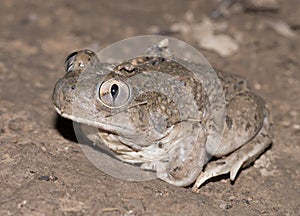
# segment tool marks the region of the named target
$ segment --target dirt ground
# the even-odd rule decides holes
[[[300,215],[300,73],[300,5],[298,0],[278,1],[277,8],[252,8],[239,3],[233,6],[221,17],[213,22],[227,24],[220,31],[234,39],[238,45],[236,52],[228,56],[222,56],[213,51],[199,47],[196,39],[183,31],[173,31],[171,25],[178,23],[201,23],[204,17],[208,17],[217,8],[219,1],[194,1],[190,0],[144,1],[77,1],[58,0],[54,1],[30,0],[23,1],[13,0],[1,0],[0,12],[0,215],[242,215]],[[122,39],[141,34],[162,34],[184,40],[200,50],[215,68],[239,74],[247,78],[258,93],[267,101],[273,120],[274,144],[253,166],[242,171],[233,185],[227,176],[209,182],[202,187],[199,194],[192,193],[191,188],[179,188],[158,180],[135,182],[124,181],[107,175],[99,170],[85,157],[76,141],[71,122],[61,118],[55,113],[51,100],[52,91],[56,81],[64,74],[64,59],[70,52],[87,47],[97,50]],[[277,28],[269,22],[280,24]]]

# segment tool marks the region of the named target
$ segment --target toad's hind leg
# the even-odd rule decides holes
[[[214,161],[208,163],[204,171],[201,172],[196,181],[192,189],[194,192],[198,192],[199,188],[204,182],[213,177],[219,176],[225,174],[230,173],[230,178],[233,182],[239,170],[243,167],[245,167],[253,162],[257,158],[270,146],[272,142],[269,133],[269,129],[270,125],[267,117],[265,117],[262,127],[258,133],[254,138],[237,150],[233,152],[225,158]]]

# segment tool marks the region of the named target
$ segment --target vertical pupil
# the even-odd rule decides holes
[[[119,88],[117,84],[113,84],[111,87],[110,92],[114,100],[117,96],[119,91]]]

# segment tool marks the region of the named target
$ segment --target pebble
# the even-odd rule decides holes
[[[259,12],[267,11],[268,12],[278,12],[280,7],[278,1],[276,0],[244,0],[243,3],[245,9],[250,11]]]
[[[294,31],[292,30],[288,24],[280,20],[275,21],[271,20],[273,21],[268,21],[267,24],[278,34],[287,38],[294,38],[296,35]]]

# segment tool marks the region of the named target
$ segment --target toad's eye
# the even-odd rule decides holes
[[[123,106],[129,100],[130,94],[130,89],[126,83],[120,80],[111,79],[102,83],[99,88],[99,98],[101,102],[105,105],[109,107],[113,107],[115,108]]]
[[[67,73],[71,72],[75,70],[81,70],[81,71],[88,65],[93,66],[99,63],[99,60],[95,52],[86,49],[84,50],[76,51],[72,53],[66,58],[65,65],[65,69]]]

